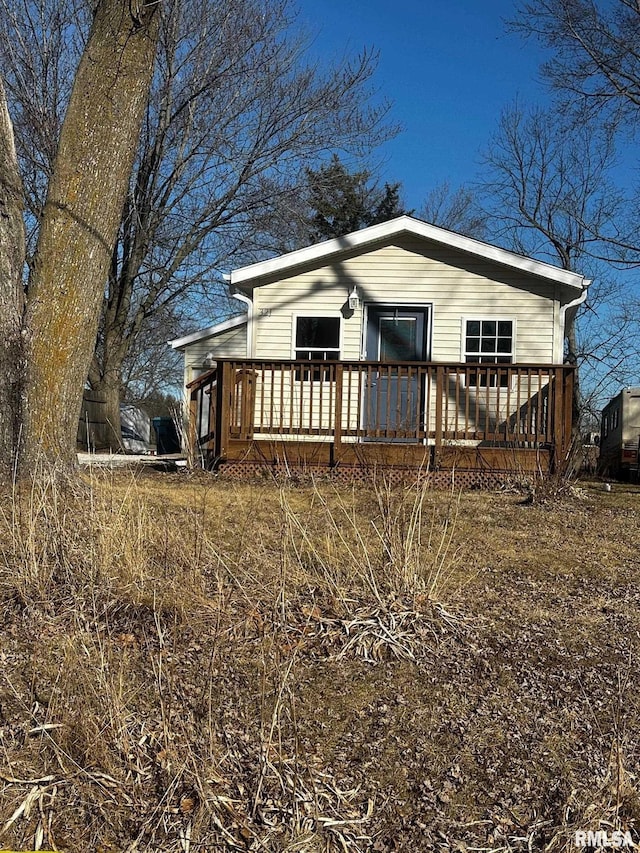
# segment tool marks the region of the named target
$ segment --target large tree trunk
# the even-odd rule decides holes
[[[94,349],[100,308],[152,76],[158,27],[157,3],[133,3],[128,0],[102,0],[98,5],[91,33],[79,68],[61,134],[58,151],[41,224],[35,262],[30,281],[27,310],[27,347],[28,367],[26,391],[24,460],[31,465],[40,455],[69,467],[74,461],[75,441],[84,385]]]
[[[21,385],[24,373],[24,363],[21,330],[24,305],[23,272],[25,257],[25,241],[21,182],[14,143],[13,130],[7,108],[4,89],[0,79],[0,476],[5,477],[10,474],[17,457],[18,448],[21,438],[22,394]]]
[[[114,256],[108,284],[108,296],[103,309],[102,321],[103,325],[100,352],[95,355],[92,364],[92,369],[89,375],[91,387],[105,398],[105,416],[107,423],[106,438],[109,449],[114,452],[122,451],[122,439],[120,417],[120,409],[123,365],[128,349],[128,342],[126,338],[126,329],[129,318],[133,281],[126,276],[124,269],[119,275],[118,266],[118,258]],[[123,257],[123,263],[128,266],[128,258]],[[126,257],[126,247],[123,246],[122,253]],[[124,279],[124,286],[121,286],[121,275]],[[128,245],[128,240],[123,241]]]

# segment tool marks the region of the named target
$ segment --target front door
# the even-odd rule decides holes
[[[423,421],[424,397],[424,377],[419,378],[417,371],[411,369],[410,362],[420,362],[428,359],[428,343],[430,324],[430,309],[426,307],[417,308],[375,305],[369,307],[367,315],[366,346],[366,358],[371,361],[384,362],[388,364],[368,373],[365,410],[366,426],[370,438],[409,440],[417,438],[416,433]]]

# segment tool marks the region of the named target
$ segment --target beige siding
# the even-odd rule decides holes
[[[362,253],[320,268],[307,271],[257,287],[254,292],[255,316],[255,355],[259,358],[291,358],[293,354],[293,330],[295,315],[340,315],[353,284],[358,287],[363,303],[433,306],[432,359],[438,361],[460,361],[462,356],[462,331],[464,318],[497,317],[515,320],[515,355],[518,362],[554,362],[560,330],[560,316],[553,283],[479,259],[473,259],[455,250],[434,245],[426,250],[424,242],[409,238],[400,245],[393,245]],[[363,307],[342,321],[341,358],[360,359],[363,339]]]
[[[185,365],[185,384],[187,384],[203,372],[203,362],[209,352],[213,353],[214,358],[245,358],[247,354],[247,328],[246,324],[221,333],[205,338],[186,346],[184,351]]]

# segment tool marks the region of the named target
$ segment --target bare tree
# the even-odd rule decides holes
[[[536,109],[523,110],[516,104],[504,111],[499,128],[485,158],[486,177],[481,186],[487,200],[488,225],[494,240],[518,252],[548,260],[566,269],[593,275],[596,268],[599,274],[589,293],[589,302],[584,309],[592,317],[619,297],[619,289],[610,279],[610,270],[598,263],[602,258],[602,248],[606,235],[615,233],[626,200],[610,182],[609,173],[614,161],[614,149],[610,134],[594,132],[591,128],[564,127],[558,116]],[[613,330],[604,323],[598,336],[594,337],[594,323],[590,324],[589,344],[579,336],[574,313],[569,313],[566,327],[566,359],[570,364],[583,365],[598,360],[599,340],[621,353],[625,338],[624,329]],[[580,386],[577,381],[574,405],[576,420],[580,411]]]
[[[133,339],[122,366],[122,397],[124,401],[143,405],[145,398],[170,392],[177,397],[181,397],[183,382],[183,355],[167,345],[167,336],[178,338],[192,327],[189,320],[174,309],[174,305],[167,308],[152,315],[145,327],[144,336],[140,335]]]
[[[0,469],[10,467],[16,456],[20,435],[23,390],[21,384],[24,373],[24,361],[22,327],[24,300],[22,279],[25,251],[21,180],[14,143],[13,129],[6,105],[4,89],[0,80],[0,454]]]
[[[3,303],[15,298],[15,311],[21,315],[20,337],[24,342],[24,359],[19,392],[11,409],[1,411],[4,467],[15,462],[20,473],[41,456],[70,466],[74,458],[76,432],[84,382],[93,351],[104,283],[113,251],[150,86],[157,40],[158,5],[118,0],[101,0],[96,8],[88,40],[76,74],[61,132],[41,219],[24,310],[21,290],[16,282],[15,265],[20,259],[11,240],[19,228],[15,224],[0,235],[0,256],[13,274],[0,281]],[[0,116],[5,116],[2,125],[3,174],[1,183],[6,200],[15,197],[17,173],[13,166],[13,142],[3,94]],[[20,447],[10,431],[21,423]]]
[[[435,225],[482,240],[486,235],[486,214],[476,199],[476,194],[470,189],[462,186],[453,191],[446,180],[432,189],[428,194],[418,214],[421,218]]]
[[[535,38],[553,52],[553,57],[543,67],[543,73],[553,88],[564,98],[564,107],[584,118],[605,117],[609,124],[629,120],[635,129],[638,125],[640,102],[640,5],[634,0],[609,0],[603,3],[592,0],[536,0],[520,3],[517,19],[512,24],[513,28],[527,36]]]
[[[580,259],[586,255],[601,258],[603,243],[608,236],[616,233],[619,220],[625,208],[625,199],[610,180],[610,173],[615,161],[615,151],[611,134],[590,127],[566,125],[556,113],[534,108],[523,109],[517,102],[503,111],[497,132],[491,141],[483,162],[487,176],[479,186],[490,200],[492,236],[521,253],[545,257],[567,269],[575,269]]]
[[[342,67],[323,69],[305,60],[305,43],[296,26],[293,0],[234,0],[228,5],[209,0],[167,0],[161,17],[160,41],[149,103],[117,241],[106,282],[100,342],[88,376],[93,387],[106,395],[108,420],[116,424],[125,359],[155,314],[194,296],[208,297],[211,316],[225,293],[220,272],[235,263],[255,259],[255,249],[267,250],[271,242],[266,225],[279,204],[289,198],[304,175],[303,166],[319,162],[329,150],[367,151],[393,131],[384,125],[387,104],[370,107],[368,87],[377,57],[368,51]],[[72,46],[82,42],[82,17],[75,12],[72,0],[61,0],[66,11],[50,22],[40,14],[35,25],[24,21],[33,0],[4,0],[12,6],[9,21],[30,33],[46,26],[49,39],[30,38],[29,47],[39,51],[36,67],[47,68],[52,81],[36,97],[15,56],[8,56],[11,99],[19,104],[17,129],[22,157],[31,163],[30,206],[36,216],[41,206],[40,189],[50,164],[49,137],[33,124],[56,128],[64,91],[65,62],[58,54],[68,41]],[[40,8],[52,0],[35,0]]]
[[[0,62],[15,133],[15,140],[22,180],[27,228],[27,261],[31,261],[35,248],[39,221],[42,214],[61,129],[75,76],[91,26],[90,5],[79,0],[42,0],[11,3],[0,0]],[[30,94],[21,97],[21,92]]]
[[[590,0],[542,0],[521,3],[518,16],[511,26],[528,37],[534,38],[552,52],[552,58],[543,65],[543,74],[557,98],[564,121],[571,121],[574,128],[619,136],[629,156],[640,125],[640,5],[634,0],[612,0],[605,2]],[[601,238],[600,250],[603,257],[620,266],[633,267],[640,265],[639,215],[640,193],[638,188],[627,185],[625,190],[629,199],[625,210],[621,210],[614,227],[597,236]]]

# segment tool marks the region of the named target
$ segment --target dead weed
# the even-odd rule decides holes
[[[637,656],[640,633],[640,541],[637,496],[589,486],[524,506],[518,494],[430,492],[421,487],[393,488],[382,480],[370,489],[222,484],[209,478],[137,477],[95,473],[79,488],[60,491],[53,480],[5,495],[0,514],[0,756],[0,844],[17,848],[102,851],[386,851],[410,849],[452,851],[569,851],[576,829],[627,829],[637,838],[640,746]]]

